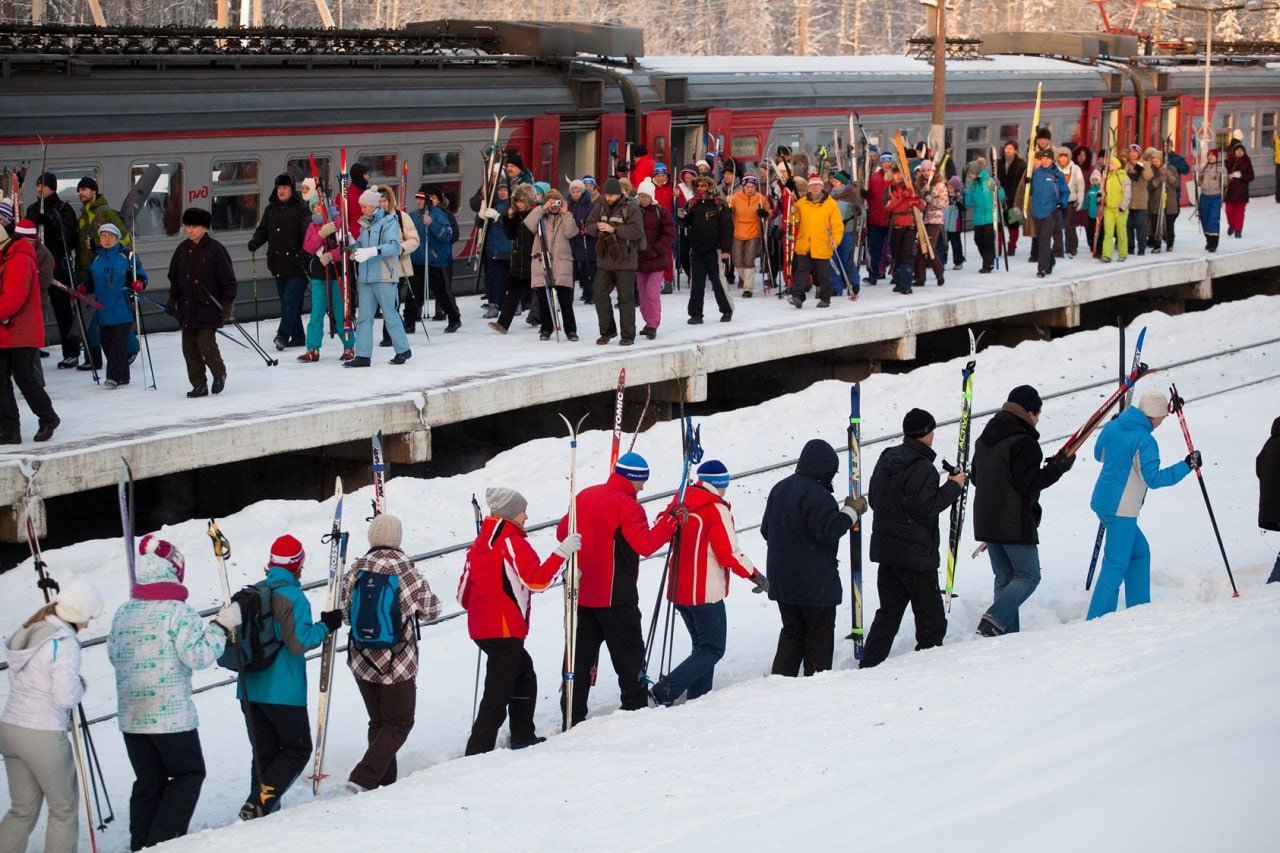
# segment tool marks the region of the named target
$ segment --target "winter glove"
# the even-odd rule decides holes
[[[378,255],[378,248],[374,247],[360,247],[353,250],[352,255],[357,262],[364,262]]]
[[[328,252],[322,251],[316,255],[317,260],[321,263],[322,266],[328,266],[332,260],[332,254]]]
[[[139,293],[145,290],[146,285],[145,281],[135,279],[128,283],[128,288],[134,292]]]
[[[332,221],[323,223],[318,230],[318,233],[321,238],[326,238],[337,232],[337,224]]]
[[[567,536],[559,543],[554,552],[558,556],[566,560],[571,556],[580,550],[582,542],[582,535],[575,532]]]
[[[88,290],[86,284],[78,284],[75,289],[77,293],[83,296],[88,294]]]
[[[856,523],[859,517],[866,512],[868,505],[865,497],[861,496],[849,496],[844,499],[842,507],[840,511],[849,516],[852,521]]]
[[[752,591],[754,594],[767,593],[769,586],[768,578],[758,570],[755,570],[749,580],[754,584]]]
[[[230,635],[234,634],[235,628],[241,624],[243,618],[239,604],[234,601],[226,605],[218,612],[213,621],[221,627]]]
[[[1238,180],[1242,178],[1242,173],[1238,171],[1234,171],[1228,176],[1232,179],[1236,179]]]
[[[683,504],[679,504],[668,509],[668,513],[677,525],[683,526],[687,522],[689,515],[689,511],[687,506]]]
[[[320,614],[320,620],[328,629],[331,634],[339,630],[342,624],[343,618],[341,610],[333,610],[329,611],[325,611]]]
[[[1194,471],[1202,467],[1202,457],[1199,450],[1194,450],[1186,456],[1185,460],[1190,469]]]
[[[479,211],[478,216],[491,222],[497,220],[500,216],[499,212],[495,209],[491,207],[484,207]]]
[[[1050,459],[1048,464],[1054,466],[1060,474],[1064,474],[1072,468],[1075,462],[1076,457],[1073,455],[1056,455]]]
[[[767,219],[770,213],[763,207],[757,207],[757,214],[760,219]]]
[[[54,579],[46,576],[39,579],[37,583],[38,588],[56,593],[60,592],[60,587]]]

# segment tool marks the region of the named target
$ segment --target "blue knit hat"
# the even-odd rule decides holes
[[[665,163],[658,162],[660,163],[656,163],[653,169],[653,174],[669,174],[668,168]]]
[[[730,473],[722,461],[713,459],[702,463],[697,470],[698,479],[718,489],[728,488],[730,480]]]
[[[584,184],[588,184],[592,186],[597,186],[596,179],[592,175],[588,174],[584,174],[581,179]]]
[[[629,452],[620,457],[615,465],[614,471],[630,481],[637,482],[643,482],[648,480],[650,475],[649,467],[645,459],[637,453]]]

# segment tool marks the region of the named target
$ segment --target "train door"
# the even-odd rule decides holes
[[[625,159],[626,151],[626,115],[622,113],[602,114],[599,119],[600,135],[598,141],[598,153],[596,177],[601,186],[606,179],[614,176],[614,167]]]
[[[685,164],[694,162],[702,149],[705,127],[699,116],[686,116],[682,117],[673,117],[671,130],[673,161],[670,165],[672,173],[677,173]]]
[[[568,182],[589,174],[597,177],[597,165],[596,156],[599,134],[596,121],[587,122],[561,122],[559,128],[559,159],[561,175],[557,175],[555,180],[549,181],[554,185],[558,185],[561,181]],[[566,184],[564,191],[568,189]]]
[[[662,163],[667,165],[670,170],[679,169],[679,165],[675,165],[673,169],[673,161],[670,156],[671,142],[672,115],[669,110],[652,110],[644,115],[644,130],[642,136],[649,153],[654,159],[655,163]]]
[[[558,151],[560,120],[559,115],[545,115],[532,118],[531,139],[531,160],[526,164],[534,175],[536,181],[542,181],[554,186],[558,183]]]

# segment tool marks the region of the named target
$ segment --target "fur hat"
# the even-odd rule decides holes
[[[401,547],[403,533],[401,520],[396,516],[384,513],[375,517],[371,522],[368,533],[368,540],[371,548],[382,548],[397,549]]]
[[[1055,157],[1067,157],[1069,160],[1072,156],[1071,148],[1064,146],[1060,146],[1055,149]]]
[[[513,520],[527,510],[527,501],[522,494],[513,489],[505,487],[493,487],[486,489],[485,498],[490,514],[494,516]]]
[[[200,226],[209,229],[212,225],[212,217],[210,212],[196,207],[189,207],[183,212],[182,219],[183,226]]]
[[[1136,407],[1154,422],[1162,419],[1168,415],[1168,400],[1162,392],[1145,392],[1140,399]]]
[[[1153,147],[1149,147],[1143,151],[1142,155],[1143,159],[1149,160],[1157,156],[1162,156],[1161,152],[1157,149]]]
[[[536,203],[536,192],[533,186],[528,184],[518,184],[515,188],[511,196],[512,205],[518,202],[523,202],[527,205],[531,206]]]
[[[934,417],[927,411],[917,408],[912,408],[904,417],[902,424],[903,433],[907,438],[920,439],[934,431],[936,424]]]
[[[271,548],[268,560],[268,567],[281,567],[289,571],[296,577],[300,576],[306,557],[305,551],[298,539],[291,535],[286,534],[277,538]]]
[[[183,582],[185,574],[185,559],[181,552],[170,542],[159,537],[154,534],[146,534],[138,542],[138,556],[145,556],[152,555],[167,562],[171,567],[179,582]]]
[[[1051,132],[1049,128],[1045,127],[1038,128],[1034,137],[1036,141],[1043,139],[1047,140],[1051,139]]]
[[[651,199],[655,196],[656,188],[653,182],[650,178],[645,178],[640,183],[636,191],[638,195],[648,195]]]
[[[525,167],[521,156],[518,151],[513,149],[506,152],[506,163],[515,167],[523,171]]]
[[[104,607],[102,596],[94,586],[85,580],[77,578],[63,584],[55,600],[55,615],[66,623],[85,624],[102,614]]]
[[[614,472],[633,482],[643,482],[648,480],[650,475],[649,467],[646,460],[638,454],[633,452],[628,452],[619,458],[614,468]]]
[[[292,176],[286,173],[282,173],[277,175],[274,181],[274,187],[288,186],[291,189],[296,189],[296,185]]]

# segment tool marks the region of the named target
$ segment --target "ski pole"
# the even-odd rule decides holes
[[[167,305],[156,300],[143,293],[136,294],[146,301],[159,308],[166,314],[170,316],[174,316],[175,311]],[[233,336],[221,329],[216,329],[217,333],[231,342],[243,348],[249,349],[250,347]]]
[[[1201,466],[1197,457],[1197,463],[1194,468],[1217,543],[1220,552],[1223,560],[1233,592],[1233,597],[1238,598],[1239,594],[1229,562],[1220,532],[1203,477]],[[1171,384],[1169,410],[1177,415],[1178,419],[1189,453],[1198,457],[1198,452],[1195,448],[1188,428],[1183,410],[1185,401],[1178,393],[1175,385]]]
[[[260,341],[260,322],[258,281],[256,269],[256,252],[251,254],[252,260],[252,274],[253,292],[255,315],[255,339]]]
[[[472,724],[474,725],[478,709],[478,703],[481,663],[482,654],[481,649],[477,647],[475,678],[473,694],[473,701]],[[482,518],[481,509],[474,493],[471,497],[471,503],[473,510],[475,527],[477,536],[479,536],[482,526]]]

